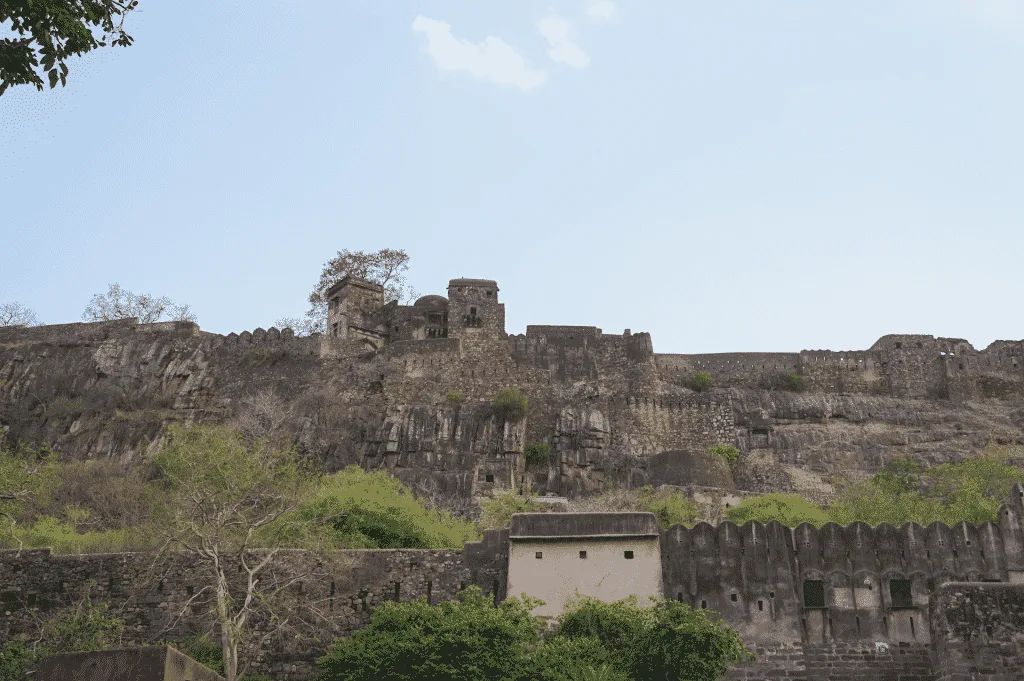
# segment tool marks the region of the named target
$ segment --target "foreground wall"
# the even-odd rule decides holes
[[[323,561],[303,552],[288,552],[264,578],[267,583],[300,577],[286,592],[286,598],[301,606],[303,618],[314,624],[316,640],[306,630],[301,640],[286,636],[273,638],[274,627],[263,614],[253,618],[256,633],[271,636],[259,652],[255,669],[281,680],[308,679],[315,675],[315,661],[335,637],[348,635],[366,624],[374,608],[386,600],[410,601],[422,596],[434,603],[453,599],[460,590],[474,584],[497,599],[504,598],[507,532],[489,532],[481,543],[467,545],[463,551],[433,550],[356,550],[336,552]],[[210,582],[193,562],[176,558],[154,568],[146,554],[117,554],[78,556],[55,556],[47,548],[20,552],[0,550],[0,641],[35,633],[35,613],[45,614],[89,595],[95,602],[109,602],[112,609],[125,619],[125,633],[129,643],[181,642],[192,634],[210,630],[210,599],[202,587]]]

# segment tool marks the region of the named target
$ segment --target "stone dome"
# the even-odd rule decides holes
[[[443,307],[448,305],[448,299],[440,295],[425,295],[416,300],[414,304],[415,307],[429,307],[433,308],[438,307]]]

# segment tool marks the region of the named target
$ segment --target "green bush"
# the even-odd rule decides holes
[[[708,451],[712,454],[722,459],[731,466],[739,460],[742,454],[741,450],[732,446],[720,444],[710,447]]]
[[[535,500],[537,495],[533,494],[521,495],[514,491],[501,493],[490,499],[482,500],[481,505],[480,525],[484,529],[501,529],[510,527],[512,515],[517,513],[540,512],[550,511],[550,507]]]
[[[710,374],[706,372],[701,371],[693,374],[690,382],[691,386],[695,391],[702,392],[709,388],[711,384],[712,378]]]
[[[538,444],[527,444],[524,449],[525,461],[528,466],[544,466],[549,462],[550,456],[550,449],[547,444],[542,443]]]
[[[794,372],[785,375],[784,380],[784,385],[786,385],[788,390],[795,392],[802,392],[805,388],[805,384],[804,377]]]
[[[385,471],[366,472],[357,466],[352,466],[322,479],[312,498],[304,504],[297,514],[301,520],[323,519],[328,528],[328,542],[336,548],[461,548],[465,542],[477,540],[477,528],[469,521],[457,518],[445,511],[425,507],[403,483]]]
[[[668,528],[678,524],[691,525],[696,521],[700,514],[700,507],[682,492],[668,488],[662,488],[655,490],[650,486],[646,486],[637,490],[638,502],[638,510],[653,513],[658,519],[660,528]]]
[[[497,417],[506,422],[515,422],[520,420],[526,416],[528,405],[527,397],[520,390],[513,388],[507,388],[501,390],[493,399],[491,405],[492,411]]]
[[[350,637],[336,640],[326,656],[319,661],[320,671],[317,681],[425,681],[495,681],[519,678],[524,668],[528,649],[539,640],[538,623],[529,611],[540,602],[529,599],[508,598],[495,608],[493,600],[476,587],[470,587],[455,601],[429,606],[424,598],[405,603],[385,602],[372,613],[369,624]]]
[[[224,668],[223,650],[220,643],[216,642],[207,634],[198,634],[185,639],[180,646],[181,651],[196,661],[223,676]]]
[[[754,655],[745,648],[737,633],[708,611],[694,610],[688,606],[671,600],[658,601],[653,607],[642,608],[634,596],[614,603],[607,603],[591,598],[583,598],[571,604],[559,618],[559,626],[555,638],[598,640],[609,650],[612,664],[617,671],[634,680],[663,679],[674,681],[716,681],[724,675],[732,663],[753,661]]]
[[[725,518],[733,523],[742,524],[752,520],[763,523],[775,520],[788,527],[795,527],[806,522],[818,527],[822,526],[829,520],[827,512],[820,506],[797,495],[774,493],[765,495],[746,497],[736,506],[725,510]]]
[[[460,391],[454,390],[448,392],[445,397],[445,401],[450,404],[456,404],[460,403],[463,399],[463,393]]]

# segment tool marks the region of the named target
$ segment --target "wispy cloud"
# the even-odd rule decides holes
[[[603,21],[610,21],[617,15],[617,8],[612,0],[588,0],[587,15],[593,19]]]
[[[454,37],[451,31],[451,24],[417,15],[412,25],[414,31],[424,33],[428,41],[428,51],[441,71],[465,71],[477,78],[501,85],[515,86],[524,91],[535,89],[546,82],[548,75],[545,70],[530,67],[526,60],[514,47],[497,37],[487,36],[480,44]]]
[[[549,42],[548,57],[556,62],[564,63],[574,68],[581,69],[586,67],[589,62],[589,57],[583,49],[571,39],[572,23],[553,13],[538,22],[538,29],[541,35]]]

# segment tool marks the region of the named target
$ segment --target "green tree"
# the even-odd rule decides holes
[[[4,27],[10,37],[0,38],[0,96],[12,85],[29,84],[42,91],[44,84],[42,74],[46,73],[51,89],[59,82],[65,86],[68,72],[66,61],[71,55],[80,55],[106,45],[130,46],[133,40],[124,30],[123,25],[126,14],[138,6],[138,0],[0,0],[0,25],[10,24]]]
[[[41,498],[51,492],[59,477],[56,455],[47,447],[35,449],[20,443],[16,448],[0,451],[0,519],[6,526],[4,530],[4,538],[0,538],[0,545],[10,542],[20,547],[23,543],[19,535],[19,522],[33,519],[32,508]]]
[[[153,459],[158,478],[153,484],[158,507],[153,531],[163,534],[170,548],[183,552],[195,562],[197,578],[206,581],[193,597],[210,596],[221,640],[226,680],[237,681],[248,663],[239,659],[240,651],[251,635],[250,621],[259,610],[280,621],[286,620],[274,609],[285,606],[279,597],[286,588],[311,575],[297,570],[285,578],[277,569],[282,548],[296,546],[316,548],[323,528],[315,523],[301,521],[292,517],[313,492],[318,477],[291,448],[276,448],[264,440],[247,441],[238,433],[222,427],[173,425],[166,442]]]
[[[592,598],[582,598],[571,604],[559,618],[557,637],[597,639],[611,652],[611,659],[616,669],[634,679],[660,679],[686,681],[714,681],[724,675],[733,663],[753,661],[753,654],[745,648],[737,633],[708,611],[695,611],[688,606],[671,600],[658,601],[648,608],[641,607],[635,597],[608,604]]]
[[[529,612],[540,603],[531,599],[509,598],[495,608],[493,600],[476,587],[469,587],[454,601],[429,606],[424,598],[408,603],[385,602],[373,612],[369,624],[350,637],[337,640],[325,657],[318,662],[321,671],[317,681],[424,681],[495,681],[518,678],[524,667],[528,648],[536,644],[539,637],[538,621]]]

